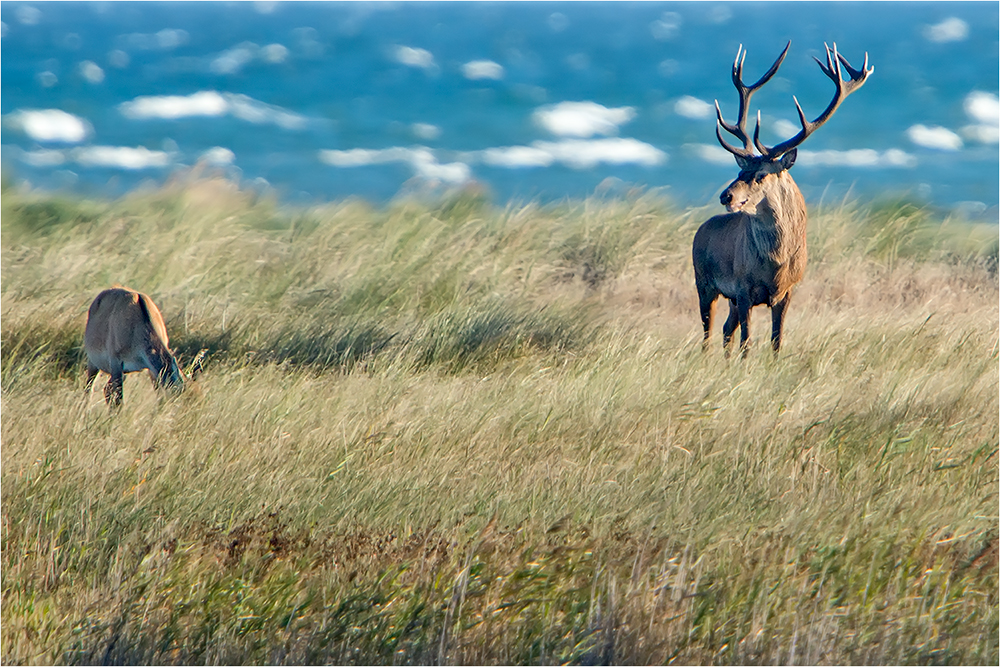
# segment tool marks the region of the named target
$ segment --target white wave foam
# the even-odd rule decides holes
[[[24,25],[36,25],[42,20],[42,12],[37,8],[30,6],[22,6],[17,9],[17,17],[20,23]]]
[[[235,160],[235,154],[229,149],[222,147],[216,146],[202,153],[198,160],[216,166],[223,166],[233,164]]]
[[[790,138],[799,132],[801,128],[801,126],[785,119],[778,119],[773,123],[772,132],[782,140]]]
[[[345,150],[319,150],[319,158],[323,163],[338,167],[354,167],[399,162],[409,164],[418,177],[431,181],[441,181],[453,184],[459,184],[471,181],[471,168],[463,162],[440,163],[432,151],[425,147],[420,146],[412,148],[394,147],[383,149],[364,149],[360,148]]]
[[[36,75],[36,78],[38,82],[42,87],[47,88],[54,86],[58,83],[58,78],[52,71],[43,71]]]
[[[708,19],[712,24],[720,25],[725,23],[732,19],[732,12],[730,8],[724,5],[723,5],[713,7],[709,13]]]
[[[674,106],[674,111],[681,116],[694,119],[705,119],[711,117],[714,113],[714,106],[700,99],[689,95],[685,95],[677,100]]]
[[[534,146],[513,146],[509,147],[492,148],[482,151],[482,161],[487,164],[498,167],[513,168],[548,167],[555,161],[555,157],[550,151]]]
[[[831,150],[817,151],[799,150],[796,164],[807,167],[824,166],[837,166],[871,168],[911,168],[917,165],[916,157],[899,149],[891,149],[881,152],[870,149],[854,149],[845,151]],[[708,163],[724,166],[735,166],[734,156],[719,145],[705,144],[686,144],[684,147],[687,152]]]
[[[309,27],[301,27],[291,31],[296,38],[295,46],[298,53],[307,58],[318,58],[324,53],[325,49],[323,45],[318,41],[318,32],[315,28]]]
[[[43,110],[26,110],[16,111],[10,114],[7,119],[11,126],[22,131],[35,141],[46,142],[78,143],[86,139],[91,132],[90,125],[84,119],[58,109],[45,109]]]
[[[133,50],[172,50],[188,42],[190,36],[184,29],[171,29],[167,28],[152,34],[146,33],[132,33],[124,35],[119,38],[120,43]]]
[[[595,140],[565,140],[558,142],[534,142],[534,146],[551,153],[555,159],[571,167],[580,169],[591,168],[600,163],[615,164],[625,164],[632,163],[648,166],[653,166],[663,163],[667,157],[665,153],[649,144],[630,138],[606,138]]]
[[[168,153],[161,151],[152,151],[144,147],[96,146],[76,148],[72,152],[73,159],[78,163],[87,167],[106,167],[134,170],[169,166],[170,162],[170,157]]]
[[[993,125],[977,124],[979,125],[968,125],[962,128],[961,132],[963,137],[970,141],[985,144],[995,144],[1000,143],[1000,127]]]
[[[477,60],[465,63],[462,67],[462,71],[465,78],[472,80],[480,80],[484,79],[499,80],[503,78],[504,74],[504,68],[499,64],[490,60]]]
[[[344,150],[319,150],[319,157],[321,161],[332,166],[341,167],[349,167],[364,166],[394,162],[404,162],[409,161],[410,157],[409,149],[395,147],[384,149],[367,149],[359,148]]]
[[[243,67],[254,60],[260,48],[252,42],[244,42],[223,52],[213,59],[209,67],[213,73],[226,75],[238,73]]]
[[[125,116],[132,119],[158,119],[173,120],[189,117],[220,117],[228,114],[255,124],[274,124],[286,129],[301,129],[308,123],[305,117],[277,106],[269,105],[242,94],[220,93],[216,91],[203,91],[186,96],[142,96],[119,105],[120,112]]]
[[[186,117],[199,116],[222,116],[228,112],[228,104],[223,95],[215,91],[203,91],[186,96],[141,96],[119,105],[120,112],[128,118],[137,119],[146,119],[155,118],[172,120]]]
[[[963,106],[966,113],[971,119],[980,124],[989,125],[996,125],[1000,124],[1000,99],[997,95],[981,91],[973,91],[966,96]]]
[[[964,146],[960,136],[947,128],[936,126],[926,126],[919,123],[908,128],[907,135],[911,142],[922,147],[948,151],[958,151]]]
[[[97,84],[103,82],[105,75],[102,68],[92,61],[87,60],[80,63],[78,67],[81,76],[89,82],[93,84]]]
[[[416,137],[423,140],[429,141],[437,139],[441,136],[441,131],[440,127],[427,123],[415,123],[411,125],[411,130]]]
[[[678,35],[683,21],[681,15],[675,12],[664,12],[659,20],[653,21],[650,25],[650,29],[653,36],[657,41],[669,41]]]
[[[832,150],[815,151],[799,150],[796,163],[806,167],[823,166],[862,168],[914,168],[917,164],[916,157],[899,149],[891,149],[881,152],[871,149],[853,149],[844,151]]]
[[[435,64],[433,55],[425,49],[406,46],[397,46],[394,52],[394,58],[400,63],[412,67],[426,69],[434,68]]]
[[[187,42],[189,38],[188,33],[181,29],[163,29],[156,33],[156,41],[158,46],[162,49],[169,50],[177,47]]]
[[[925,38],[932,42],[941,43],[960,41],[967,39],[969,31],[969,26],[965,21],[956,17],[949,17],[937,24],[925,26],[923,32]]]
[[[19,156],[21,161],[31,166],[41,168],[60,166],[66,162],[66,158],[63,150],[49,149],[40,149],[31,151],[22,151]]]
[[[288,48],[279,43],[274,43],[261,47],[252,42],[246,41],[222,52],[210,61],[209,68],[213,73],[227,75],[239,73],[245,66],[257,60],[270,64],[279,64],[288,60],[289,52]]]
[[[685,144],[683,147],[685,151],[694,155],[695,157],[711,164],[730,166],[735,164],[733,155],[717,144]]]
[[[651,145],[632,138],[604,138],[600,139],[568,139],[555,142],[537,141],[528,146],[515,146],[487,149],[479,153],[479,159],[492,166],[511,168],[545,167],[557,162],[576,169],[590,169],[601,163],[612,164],[637,164],[645,166],[653,166],[663,163],[667,158],[667,154]]]
[[[108,62],[111,66],[121,69],[126,68],[130,63],[131,58],[124,50],[116,49],[109,52],[107,56]]]
[[[283,45],[279,43],[274,43],[266,46],[261,49],[261,56],[264,61],[273,64],[279,64],[285,62],[287,59],[290,51]]]
[[[569,26],[569,19],[562,12],[554,12],[548,17],[547,22],[548,25],[551,30],[556,33],[564,31]]]
[[[302,129],[306,124],[305,117],[277,106],[269,105],[242,94],[225,94],[230,113],[236,117],[257,124],[274,124],[285,129]]]
[[[411,163],[419,176],[427,180],[436,181],[441,181],[452,184],[461,184],[470,181],[472,176],[470,167],[466,164],[461,162],[456,162],[441,164],[432,158],[428,160],[416,159]]]
[[[607,135],[616,134],[619,126],[633,119],[636,115],[633,107],[609,108],[594,102],[587,101],[583,102],[563,102],[537,109],[533,115],[534,121],[551,133],[560,136],[569,136],[587,138],[596,134]]]

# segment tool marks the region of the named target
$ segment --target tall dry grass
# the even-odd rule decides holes
[[[3,662],[136,663],[997,663],[998,304],[996,228],[940,219],[914,205],[846,203],[811,212],[809,272],[795,296],[780,357],[759,344],[745,361],[723,359],[720,339],[703,355],[689,253],[693,232],[712,210],[677,210],[653,196],[499,208],[470,193],[432,204],[404,200],[379,210],[355,201],[291,211],[222,181],[202,178],[104,203],[4,191],[2,202],[2,340]],[[86,309],[95,293],[116,282],[148,292],[162,309],[182,367],[205,351],[204,372],[179,399],[161,397],[139,375],[126,379],[123,411],[110,416],[98,391],[84,397],[80,348]],[[768,337],[761,312],[754,330],[758,343]]]

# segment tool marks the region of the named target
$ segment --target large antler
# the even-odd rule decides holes
[[[790,40],[785,48],[770,68],[757,82],[750,86],[746,86],[742,80],[742,71],[746,53],[741,43],[734,63],[732,73],[732,80],[739,94],[739,118],[736,125],[729,124],[724,121],[717,99],[715,103],[717,114],[717,126],[716,131],[717,137],[723,148],[737,156],[744,157],[754,157],[750,138],[746,131],[746,123],[750,100],[753,94],[773,77],[782,63],[790,46]],[[721,128],[740,139],[743,143],[743,149],[734,147],[726,143],[722,137]],[[759,129],[759,123],[755,132],[755,140]]]
[[[808,122],[800,105],[793,95],[793,99],[803,128],[795,136],[768,149],[759,140],[759,113],[753,139],[755,145],[765,159],[774,160],[801,144],[809,136],[829,119],[847,96],[861,87],[874,70],[874,66],[868,67],[868,55],[866,51],[863,67],[859,70],[855,70],[844,57],[837,52],[836,43],[834,43],[832,51],[826,43],[826,64],[815,58],[822,70],[836,85],[836,93],[826,109],[813,122]],[[841,64],[851,77],[847,82],[842,79]]]

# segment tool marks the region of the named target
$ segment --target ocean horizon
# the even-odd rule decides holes
[[[118,196],[137,187],[160,184],[198,164],[290,203],[309,204],[360,196],[379,205],[399,196],[473,187],[495,199],[549,202],[640,188],[654,190],[683,206],[718,204],[717,194],[737,173],[736,163],[715,138],[715,100],[728,121],[736,116],[737,95],[729,75],[739,46],[746,50],[745,80],[757,80],[790,40],[789,53],[777,76],[753,98],[752,113],[761,112],[761,139],[772,145],[799,131],[793,95],[810,119],[820,115],[834,90],[816,63],[829,43],[859,68],[866,55],[876,71],[801,148],[792,173],[810,205],[850,198],[910,200],[976,220],[997,221],[1000,201],[1000,5],[994,2],[488,2],[340,3],[314,2],[4,2],[0,7],[2,160],[5,182],[85,196]]]

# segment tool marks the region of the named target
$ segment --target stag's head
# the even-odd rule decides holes
[[[721,193],[720,200],[729,212],[740,211],[754,213],[762,200],[775,197],[781,192],[789,192],[791,188],[797,189],[787,171],[795,162],[798,146],[829,119],[847,96],[862,86],[875,68],[868,65],[868,56],[866,52],[863,66],[859,71],[852,68],[847,60],[837,52],[836,46],[826,48],[826,63],[816,59],[821,69],[836,85],[835,95],[824,111],[813,121],[808,121],[798,101],[793,97],[802,128],[795,136],[772,147],[765,146],[760,140],[760,114],[758,110],[756,125],[751,139],[746,130],[747,118],[751,96],[772,78],[782,63],[790,46],[790,41],[767,72],[753,85],[748,86],[743,83],[742,71],[746,53],[741,44],[732,69],[732,80],[739,94],[739,116],[736,124],[726,123],[716,99],[717,121],[716,135],[721,145],[734,156],[740,168],[739,176]],[[730,145],[722,137],[723,128],[741,141],[742,147]],[[846,81],[842,78],[843,69],[851,78]]]

